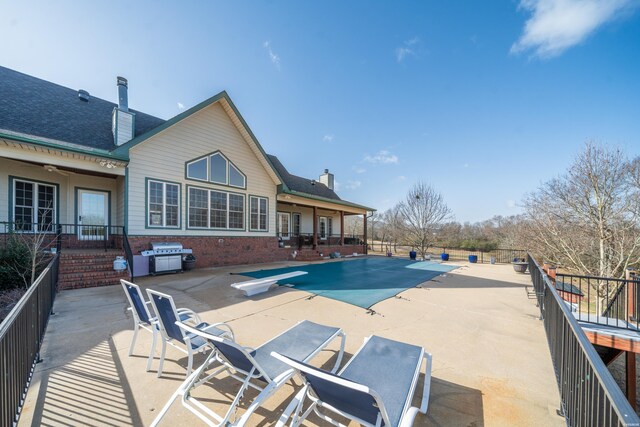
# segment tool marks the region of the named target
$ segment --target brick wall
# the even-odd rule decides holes
[[[196,268],[200,268],[233,265],[271,262],[293,260],[308,260],[319,259],[319,257],[300,257],[294,258],[293,252],[300,253],[297,247],[293,246],[289,248],[278,248],[278,237],[224,237],[202,236],[129,236],[130,245],[134,254],[138,254],[143,250],[151,249],[151,242],[180,242],[184,248],[192,250],[197,259]],[[364,246],[322,246],[318,247],[314,252],[318,255],[321,251],[326,258],[330,252],[340,252],[343,256],[355,253],[364,254]]]
[[[196,268],[281,261],[289,260],[295,248],[278,248],[278,237],[224,237],[202,236],[128,236],[134,254],[139,254],[141,250],[151,249],[151,242],[180,242],[185,249],[192,249],[197,259]]]

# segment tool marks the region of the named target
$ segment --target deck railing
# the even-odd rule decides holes
[[[123,249],[123,235],[124,227],[120,226],[104,225],[75,224],[35,223],[13,222],[0,222],[0,244],[6,244],[12,234],[20,235],[23,239],[32,236],[41,236],[42,246],[47,249],[54,248],[59,252],[65,249],[113,249]]]
[[[553,283],[533,258],[529,254],[528,259],[531,279],[536,292],[558,384],[563,414],[569,426],[640,426],[640,419],[635,412],[612,377],[604,363],[588,339],[572,313],[569,304],[562,300]]]
[[[320,246],[364,246],[364,235],[345,234],[343,237],[339,234],[331,234],[333,235],[318,236],[317,243]],[[284,242],[289,242],[288,244],[299,248],[312,247],[313,245],[313,233],[302,233],[297,235],[291,234],[284,234],[278,233],[277,236]]]
[[[637,277],[633,277],[629,280],[612,278],[563,274],[557,273],[556,278],[556,289],[565,291],[560,295],[572,303],[575,315],[581,322],[603,324],[625,329],[636,330],[640,328],[638,291],[640,290],[640,282]]]
[[[59,257],[56,255],[0,325],[0,426],[11,426],[17,422],[36,363],[40,358],[40,349],[55,297],[58,274]]]
[[[131,248],[125,228],[123,226],[123,237],[122,235],[123,248],[126,256],[127,264],[131,280],[135,277],[134,272],[134,263],[133,252]]]

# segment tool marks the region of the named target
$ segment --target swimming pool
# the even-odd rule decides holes
[[[259,278],[282,274],[294,271],[305,271],[309,274],[289,279],[285,282],[298,289],[365,308],[369,308],[379,302],[392,297],[407,289],[457,268],[458,267],[429,261],[411,261],[397,258],[367,257],[367,258],[283,268],[245,272],[239,274],[255,278]]]

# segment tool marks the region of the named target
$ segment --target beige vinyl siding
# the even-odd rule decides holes
[[[9,176],[13,176],[21,179],[37,181],[59,185],[59,199],[58,214],[59,222],[63,224],[74,224],[76,219],[75,214],[75,187],[111,192],[111,210],[110,215],[112,225],[120,225],[115,223],[117,216],[117,192],[116,177],[108,178],[66,172],[68,177],[57,172],[48,172],[41,166],[0,158],[0,207],[0,221],[9,221]]]
[[[313,208],[298,206],[286,205],[282,204],[278,206],[277,210],[278,212],[301,213],[301,228],[300,233],[305,234],[313,234]],[[340,213],[334,213],[336,212],[322,209],[318,209],[317,212],[319,217],[323,217],[332,218],[332,233],[335,235],[340,234]],[[293,224],[291,221],[291,228]],[[292,233],[293,229],[291,229]]]
[[[116,187],[117,189],[115,197],[112,194],[112,203],[115,203],[116,211],[115,222],[113,222],[113,225],[122,226],[124,225],[125,198],[125,177],[118,177],[116,180]]]
[[[216,103],[188,117],[131,149],[128,177],[129,188],[128,197],[128,234],[133,235],[203,235],[226,236],[258,236],[275,235],[276,185],[272,179],[222,107]],[[258,232],[223,230],[194,230],[186,228],[188,219],[187,204],[187,185],[245,195],[245,226],[248,231],[249,211],[248,200],[249,194],[269,198],[268,232]],[[181,229],[160,228],[146,229],[146,178],[175,182],[181,184]],[[186,162],[218,150],[246,176],[247,189],[245,189],[185,179],[185,166]]]

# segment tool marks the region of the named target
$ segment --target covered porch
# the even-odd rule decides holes
[[[303,195],[283,194],[277,194],[276,232],[282,246],[302,249],[322,250],[328,253],[341,250],[350,252],[367,253],[366,240],[366,227],[368,211],[365,207],[358,207],[346,202],[331,200],[320,200]],[[349,221],[350,225],[347,225],[345,219],[349,217],[357,217],[356,221]]]
[[[4,235],[14,231],[46,235],[47,246],[60,250],[67,248],[90,249],[122,248],[122,238],[124,231],[125,203],[125,173],[126,161],[119,159],[110,159],[96,154],[60,149],[0,138],[3,149],[0,166],[0,197],[8,201],[7,207],[0,210],[0,233]]]

